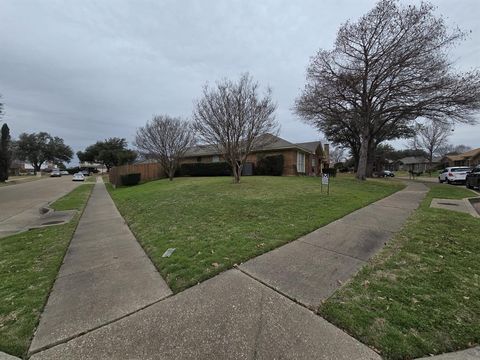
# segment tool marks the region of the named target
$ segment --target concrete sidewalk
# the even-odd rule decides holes
[[[138,243],[116,208],[105,187],[101,178],[99,177],[72,240],[51,293],[30,347],[30,353],[49,347],[113,321],[139,310],[171,294],[170,290]]]
[[[113,359],[207,359],[211,360],[238,359],[267,359],[380,360],[380,356],[367,347],[312,312],[263,285],[237,270],[230,270],[176,295],[155,304],[137,313],[65,343],[34,355],[31,360],[53,360],[60,359],[80,360]]]
[[[340,284],[350,278],[366,260],[382,247],[392,234],[400,229],[407,217],[418,205],[428,191],[424,185],[412,183],[406,189],[351,214],[294,242],[247,262],[238,269],[230,270],[200,284],[114,322],[108,323],[99,328],[33,355],[31,360],[62,359],[82,360],[95,359],[306,359],[343,360],[381,359],[377,353],[312,312],[307,307],[316,309],[321,299],[328,297]],[[305,306],[292,301],[287,297],[294,298]]]
[[[427,192],[427,187],[421,183],[409,182],[407,188],[390,196],[358,210],[307,235],[297,240],[251,260],[241,265],[241,270],[261,282],[309,308],[314,310],[339,287],[348,280],[364,265],[367,260],[380,250],[395,232],[399,231],[408,217],[419,204]]]

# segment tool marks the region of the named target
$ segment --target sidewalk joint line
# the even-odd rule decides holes
[[[251,274],[238,266],[233,268],[259,283],[274,291],[284,297],[295,303],[312,312],[316,314],[316,311],[313,309],[304,304],[297,299],[283,292],[269,284]]]
[[[324,318],[318,311],[321,304],[325,299],[321,301],[319,305],[314,309],[311,308],[305,305],[298,300],[284,293],[261,280],[254,276],[237,266],[234,268],[248,277],[266,287],[272,290],[281,296],[286,298],[296,304],[309,311],[340,331],[344,333],[359,343],[363,345],[373,351],[379,355],[381,355],[379,351],[371,347],[355,337],[350,334],[343,329],[332,323]],[[335,292],[335,291],[328,298],[330,298]]]
[[[50,344],[41,347],[32,351],[29,351],[27,358],[29,358],[33,355],[44,351],[63,344],[67,343],[75,339],[114,323],[123,319],[131,316],[154,305],[170,298],[176,294],[172,293],[164,297],[141,307],[132,312],[123,315],[117,318],[108,321],[102,324],[76,334],[54,342]]]
[[[66,278],[73,275],[76,275],[93,271],[99,270],[103,268],[109,267],[116,264],[120,264],[132,262],[131,259],[138,259],[144,257],[148,257],[145,255],[140,255],[131,257],[127,260],[117,259],[117,261],[113,261],[107,264],[100,265],[94,266],[91,268],[84,270],[77,271],[72,273],[61,275],[60,273],[57,278],[59,279],[62,278]]]
[[[365,263],[369,260],[368,259],[366,260],[347,254],[334,250],[326,248],[322,246],[310,243],[307,241],[299,239],[298,241],[300,241],[311,246],[330,252],[334,253],[338,255],[344,256],[355,260],[360,261],[363,263]]]

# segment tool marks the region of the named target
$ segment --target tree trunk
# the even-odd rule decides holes
[[[375,145],[373,140],[370,140],[368,143],[367,163],[366,177],[372,177],[373,175],[373,169],[375,161]]]
[[[233,183],[236,184],[240,183],[241,170],[241,166],[237,163],[235,162],[232,167],[233,173]]]
[[[167,175],[170,181],[173,181],[174,176],[175,172],[175,166],[170,162],[167,169]]]
[[[366,135],[362,135],[361,142],[360,152],[359,157],[359,161],[358,168],[356,174],[356,178],[360,180],[365,180],[366,178],[367,169],[369,141],[369,136]]]
[[[429,159],[428,157],[429,163],[428,173],[430,176],[432,172],[433,162],[433,150],[430,150],[429,153]]]

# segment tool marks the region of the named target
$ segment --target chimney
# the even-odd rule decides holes
[[[329,148],[329,144],[324,144],[324,163],[326,163],[328,168],[330,165],[330,157]]]

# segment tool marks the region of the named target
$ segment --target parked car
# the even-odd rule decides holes
[[[61,177],[62,174],[61,174],[60,170],[57,170],[55,169],[51,171],[50,176],[51,177]]]
[[[470,168],[468,167],[447,167],[441,171],[438,177],[439,182],[441,183],[446,182],[450,184],[457,183],[465,183],[467,174],[470,170]]]
[[[69,172],[65,170],[61,170],[63,171],[60,171],[61,175],[69,175]]]
[[[377,175],[379,177],[394,177],[395,175],[393,171],[385,170],[378,172]]]
[[[85,180],[85,176],[80,172],[79,173],[75,173],[73,176],[72,181],[83,181]]]
[[[81,173],[85,176],[90,176],[90,174],[89,170],[82,170]]]
[[[480,189],[480,165],[476,166],[471,172],[467,173],[466,178],[466,187],[470,189],[476,188],[475,187]]]

